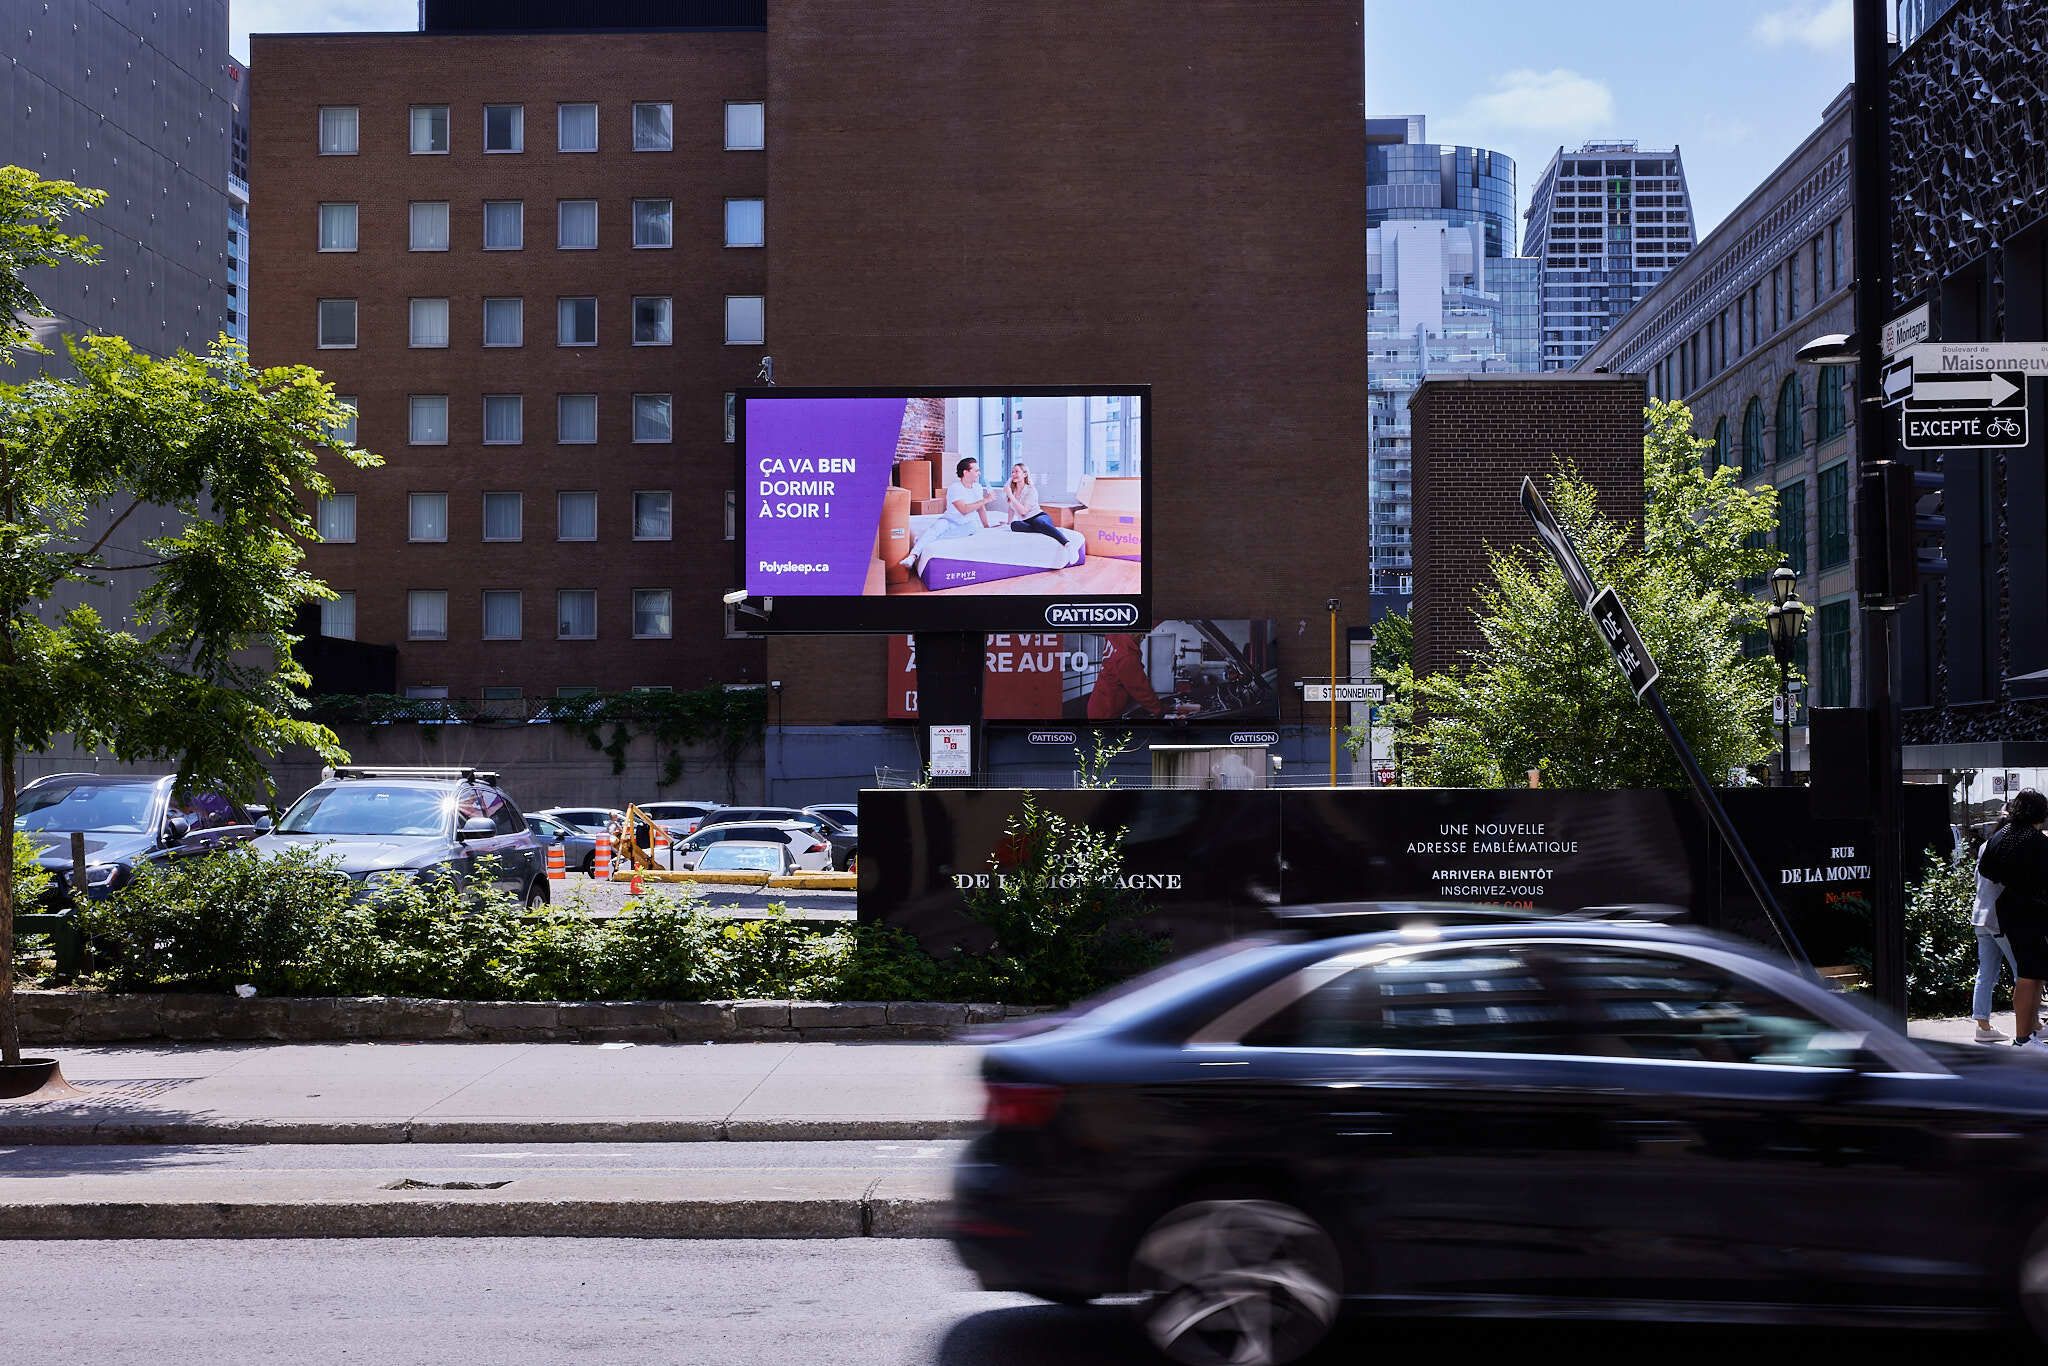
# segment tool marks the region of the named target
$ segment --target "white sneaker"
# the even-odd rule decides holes
[[[1999,1030],[1985,1026],[1976,1026],[1974,1034],[1974,1041],[1983,1044],[2003,1042],[2005,1037]]]
[[[2022,1046],[2026,1049],[2048,1051],[2048,1034],[2037,1033],[2026,1041]]]

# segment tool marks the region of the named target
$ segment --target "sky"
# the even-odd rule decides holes
[[[1702,237],[1818,125],[1823,108],[1850,81],[1850,0],[1364,0],[1368,109],[1375,115],[1425,114],[1431,141],[1487,147],[1515,158],[1519,208],[1558,145],[1612,137],[1682,149]],[[417,0],[231,0],[232,51],[246,58],[250,31],[407,30],[417,27]]]

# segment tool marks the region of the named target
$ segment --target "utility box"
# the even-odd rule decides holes
[[[1151,746],[1153,787],[1171,789],[1262,789],[1267,787],[1270,764],[1267,745],[1155,745]]]

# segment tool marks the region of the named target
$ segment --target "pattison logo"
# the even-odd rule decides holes
[[[1045,608],[1044,619],[1047,625],[1058,628],[1071,627],[1104,627],[1133,626],[1138,622],[1139,614],[1135,605],[1127,602],[1104,603],[1052,603]]]

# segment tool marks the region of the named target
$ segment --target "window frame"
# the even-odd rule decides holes
[[[634,101],[631,106],[632,151],[636,153],[658,153],[673,152],[675,148],[674,129],[674,107],[672,101]],[[668,111],[668,135],[665,146],[643,146],[641,142],[639,112],[643,108],[661,108]]]
[[[633,250],[672,250],[675,244],[675,202],[673,197],[642,196],[631,199],[632,244]],[[665,241],[643,241],[641,234],[641,205],[667,204]]]
[[[408,434],[407,445],[432,447],[449,445],[449,411],[448,394],[408,394]],[[415,412],[420,401],[438,399],[441,406],[441,423],[443,430],[441,439],[423,441],[416,439]]]
[[[406,639],[410,641],[448,641],[447,590],[408,589],[406,597]],[[414,609],[415,599],[440,598],[441,625],[438,634],[423,634],[416,630]]]
[[[482,250],[497,252],[518,251],[523,250],[524,227],[524,199],[492,200],[483,200]],[[501,245],[495,246],[490,243],[491,208],[510,204],[515,209],[516,241],[510,246]]]
[[[449,496],[445,491],[408,491],[406,544],[444,544],[448,542],[450,529]],[[442,533],[438,536],[424,536],[416,533],[415,518],[415,508],[421,505],[423,500],[439,499],[439,517]]]
[[[599,200],[592,198],[564,198],[557,200],[558,216],[556,250],[561,251],[596,251],[600,244],[600,221]],[[585,205],[589,206],[591,229],[589,245],[570,245],[565,242],[566,212],[571,205]]]
[[[596,154],[600,145],[600,115],[598,101],[557,101],[557,153],[573,155]],[[565,119],[570,110],[590,110],[590,124],[591,138],[589,147],[570,147],[565,144]]]
[[[487,393],[482,396],[482,428],[480,438],[480,445],[499,447],[516,447],[524,444],[523,393]],[[490,416],[493,400],[510,400],[517,415],[517,435],[511,439],[493,439],[490,435]]]
[[[319,633],[327,638],[353,640],[357,638],[357,595],[353,589],[334,589],[335,598],[320,601]],[[344,634],[328,629],[334,620],[332,614],[346,604],[348,623],[348,633]]]
[[[316,498],[315,517],[315,530],[323,544],[355,544],[357,540],[358,497],[354,491],[336,491]],[[322,524],[326,510],[331,506],[338,508],[345,503],[347,508],[348,532],[346,536],[328,534]]]
[[[557,296],[557,347],[576,349],[594,347],[599,344],[598,296]],[[565,305],[581,303],[586,301],[590,304],[591,326],[588,341],[564,341],[563,310]]]
[[[452,319],[451,300],[442,296],[421,296],[408,298],[408,349],[448,349],[452,339]],[[418,317],[421,305],[430,305],[439,304],[442,327],[442,341],[436,342],[419,340]]]
[[[672,640],[674,636],[674,590],[670,588],[647,588],[635,587],[630,590],[630,618],[631,638],[642,640]],[[642,595],[660,594],[665,600],[664,614],[668,617],[668,630],[660,632],[643,632],[640,628],[641,602]]]
[[[450,155],[452,148],[452,133],[453,127],[451,107],[445,104],[418,104],[409,106],[408,125],[408,137],[409,155]],[[424,149],[417,145],[418,117],[421,113],[430,113],[436,110],[440,112],[442,119],[442,145],[438,148],[429,147]]]
[[[557,445],[571,446],[594,445],[598,442],[599,412],[599,396],[594,393],[557,393]],[[566,399],[590,399],[590,434],[587,438],[571,439],[564,435],[563,415]]]
[[[557,542],[583,544],[593,543],[599,540],[601,501],[596,490],[588,489],[557,490]],[[573,497],[590,499],[590,534],[586,536],[572,536],[565,534],[563,512],[564,500]]]
[[[480,594],[480,640],[494,642],[523,640],[523,591],[518,589],[481,589]],[[513,600],[516,620],[515,630],[510,634],[493,633],[491,626],[491,603],[493,598],[509,598]]]
[[[480,505],[481,518],[480,539],[483,544],[511,544],[522,543],[524,539],[524,492],[519,490],[482,490]],[[493,535],[491,529],[491,506],[493,499],[510,499],[515,510],[516,533],[510,536]]]
[[[354,105],[317,106],[316,117],[316,149],[319,156],[355,156],[360,154],[360,106]],[[350,146],[344,150],[330,150],[326,145],[326,115],[330,112],[348,112],[351,135]]]
[[[487,103],[483,107],[480,129],[483,151],[487,155],[517,155],[524,153],[524,103],[496,104]],[[493,110],[513,110],[512,130],[512,146],[495,148],[490,145],[490,132],[491,114]]]
[[[668,347],[674,345],[674,308],[672,295],[635,295],[631,302],[631,344],[636,347]],[[658,301],[664,306],[662,317],[664,336],[661,340],[642,340],[640,333],[640,309],[642,304]]]
[[[660,543],[674,540],[674,491],[670,489],[635,489],[630,492],[630,525],[631,539],[637,542]],[[657,497],[665,499],[664,515],[667,531],[660,535],[645,535],[641,533],[640,499]]]
[[[316,350],[335,350],[358,349],[360,333],[360,311],[358,298],[320,298],[316,300]],[[345,342],[331,342],[325,339],[326,309],[331,304],[346,304],[349,310],[350,326],[350,339]]]
[[[351,254],[359,251],[359,201],[323,201],[318,204],[316,212],[316,251],[325,254]],[[327,210],[344,208],[348,210],[348,246],[328,246],[324,244]]]
[[[765,99],[725,101],[723,107],[722,150],[729,152],[758,152],[765,151],[766,122],[765,117]],[[744,108],[760,110],[760,129],[759,142],[752,144],[736,144],[733,140],[733,120],[734,110]]]
[[[765,346],[765,295],[725,295],[724,346]],[[750,339],[735,337],[733,324],[734,320],[733,310],[735,305],[751,301],[758,306],[758,335]]]
[[[765,196],[729,196],[724,201],[724,248],[734,250],[757,250],[765,248]],[[733,240],[732,215],[735,205],[750,204],[760,206],[758,240],[747,242]]]
[[[408,201],[408,253],[437,253],[451,251],[452,239],[450,205],[448,201]],[[419,246],[418,216],[421,209],[432,209],[438,207],[440,211],[440,232],[441,246]]]
[[[598,617],[599,597],[597,590],[589,588],[559,588],[557,592],[557,640],[594,640],[598,638]],[[566,630],[563,608],[566,600],[571,594],[588,599],[590,606],[590,631],[586,634],[571,634]]]
[[[489,349],[510,349],[523,348],[523,296],[487,296],[482,301],[482,347]],[[491,325],[492,305],[512,305],[511,313],[515,323],[515,339],[511,341],[491,341]]]
[[[634,392],[632,396],[631,427],[631,445],[647,444],[670,445],[674,444],[674,400],[672,392]],[[660,400],[664,404],[667,417],[666,433],[660,436],[642,436],[640,421],[642,399]]]

